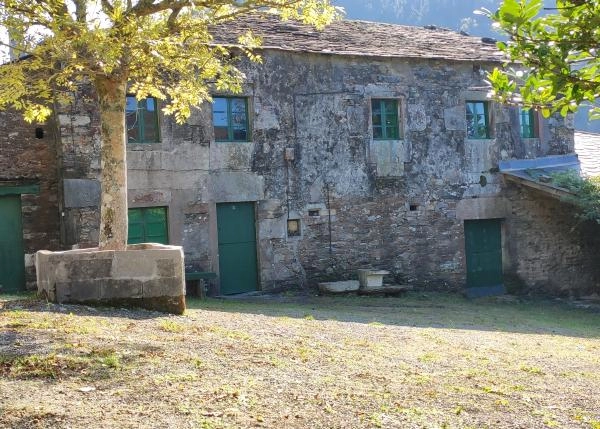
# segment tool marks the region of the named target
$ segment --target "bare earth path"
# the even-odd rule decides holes
[[[0,299],[0,427],[13,428],[371,428],[529,428],[558,427],[600,429],[600,313],[547,302],[467,301],[455,296],[412,294],[404,298],[333,298],[321,297],[264,299],[259,301],[193,301],[186,315],[177,317],[150,312],[53,305],[29,299]]]

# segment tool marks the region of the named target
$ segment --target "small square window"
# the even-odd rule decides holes
[[[534,138],[538,137],[537,128],[537,117],[536,113],[533,109],[529,109],[519,108],[520,130],[520,136],[523,138]]]
[[[213,97],[213,121],[215,140],[221,142],[245,142],[249,141],[249,132],[248,107],[247,98],[221,97]]]
[[[320,215],[320,210],[318,209],[309,209],[308,212],[308,216],[313,217],[319,217]]]
[[[373,139],[378,140],[397,140],[402,138],[400,127],[398,100],[392,99],[371,99],[371,105],[372,121]]]
[[[168,224],[167,207],[146,207],[144,208],[132,208],[128,209],[128,244],[134,244],[148,242],[165,244],[169,244],[168,233]]]
[[[157,101],[154,97],[149,97],[138,101],[134,95],[128,95],[126,99],[126,120],[128,143],[159,143],[158,110]]]
[[[287,233],[288,237],[294,237],[299,236],[301,235],[300,224],[300,220],[298,219],[288,219],[287,222]]]
[[[467,138],[472,139],[486,139],[490,138],[489,128],[488,107],[488,103],[484,101],[466,101],[466,108]]]

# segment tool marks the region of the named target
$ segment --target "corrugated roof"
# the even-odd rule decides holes
[[[426,27],[417,27],[351,20],[336,21],[321,31],[294,21],[280,21],[278,18],[252,15],[213,28],[216,43],[231,45],[237,44],[237,36],[250,30],[263,38],[263,48],[293,51],[342,55],[407,58],[446,59],[461,61],[500,62],[502,57],[493,40],[470,36],[449,30],[430,26]]]
[[[575,150],[580,160],[582,173],[587,176],[600,176],[600,134],[579,131],[575,131]]]

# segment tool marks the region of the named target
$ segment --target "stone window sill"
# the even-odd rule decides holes
[[[495,141],[495,138],[476,139],[470,138],[465,138],[465,142],[477,144],[475,143],[483,143],[481,142],[487,143],[485,142],[490,143]]]
[[[162,147],[162,142],[158,142],[154,143],[128,143],[127,146],[127,151],[151,151],[160,150]]]

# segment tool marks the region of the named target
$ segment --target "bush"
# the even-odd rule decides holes
[[[587,178],[583,178],[573,171],[567,171],[552,174],[553,184],[572,192],[572,196],[565,197],[564,200],[575,205],[578,209],[577,217],[581,220],[590,220],[600,224],[600,176]]]

